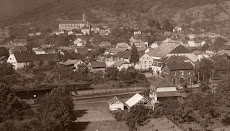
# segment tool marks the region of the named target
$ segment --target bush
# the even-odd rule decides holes
[[[114,111],[113,114],[116,120],[119,121],[126,121],[127,119],[127,112],[125,111]]]

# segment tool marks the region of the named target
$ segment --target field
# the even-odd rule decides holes
[[[79,103],[75,103],[75,112],[77,119],[74,124],[73,129],[73,131],[97,131],[95,130],[102,131],[107,131],[112,129],[112,131],[127,131],[128,129],[124,122],[120,122],[116,121],[112,114],[110,112],[108,107],[108,103],[104,102],[98,102],[94,103],[85,103],[83,104]]]
[[[94,103],[88,102],[86,103],[75,103],[75,112],[77,119],[75,122],[72,130],[75,131],[128,131],[128,128],[123,120],[121,123],[120,121],[116,121],[112,114],[110,112],[108,107],[108,103],[104,102],[96,102]],[[162,131],[182,131],[181,129],[165,117],[161,117],[163,118],[155,119],[150,119],[146,125],[142,127],[140,127],[141,131],[157,131],[155,130]]]

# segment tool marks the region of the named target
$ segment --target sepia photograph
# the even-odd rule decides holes
[[[0,0],[0,131],[230,131],[230,0]]]

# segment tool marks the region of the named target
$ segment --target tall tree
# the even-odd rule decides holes
[[[227,77],[223,79],[218,85],[216,89],[215,98],[216,102],[217,100],[217,106],[220,108],[218,108],[222,118],[222,123],[225,125],[230,125],[230,89],[229,91],[230,87],[230,77]]]
[[[131,52],[130,63],[133,63],[134,65],[138,63],[139,61],[139,56],[138,51],[135,45],[133,45],[131,49]]]
[[[67,129],[69,129],[72,123],[73,117],[73,101],[69,93],[65,88],[59,87],[60,88],[53,89],[50,93],[45,95],[41,100],[37,109],[39,116],[38,114],[38,118],[39,122],[44,129],[45,130],[50,131],[55,130],[59,131]]]
[[[211,60],[204,58],[203,60],[202,58],[198,65],[198,70],[199,76],[198,76],[201,81],[208,81],[208,80],[211,76],[212,74],[213,64]]]
[[[139,127],[144,125],[144,123],[149,117],[149,109],[147,108],[143,105],[136,105],[132,107],[131,108],[129,113],[128,111],[127,119],[126,123],[129,128],[130,131],[137,131]]]

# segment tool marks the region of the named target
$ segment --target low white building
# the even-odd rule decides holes
[[[109,105],[110,112],[111,111],[120,110],[124,110],[124,104],[125,103],[121,102],[116,96],[114,97],[108,101]]]
[[[125,102],[125,104],[126,104],[128,109],[129,109],[134,106],[139,104],[143,105],[147,107],[149,107],[153,109],[154,108],[154,104],[150,101],[141,95],[137,93],[135,95]]]

